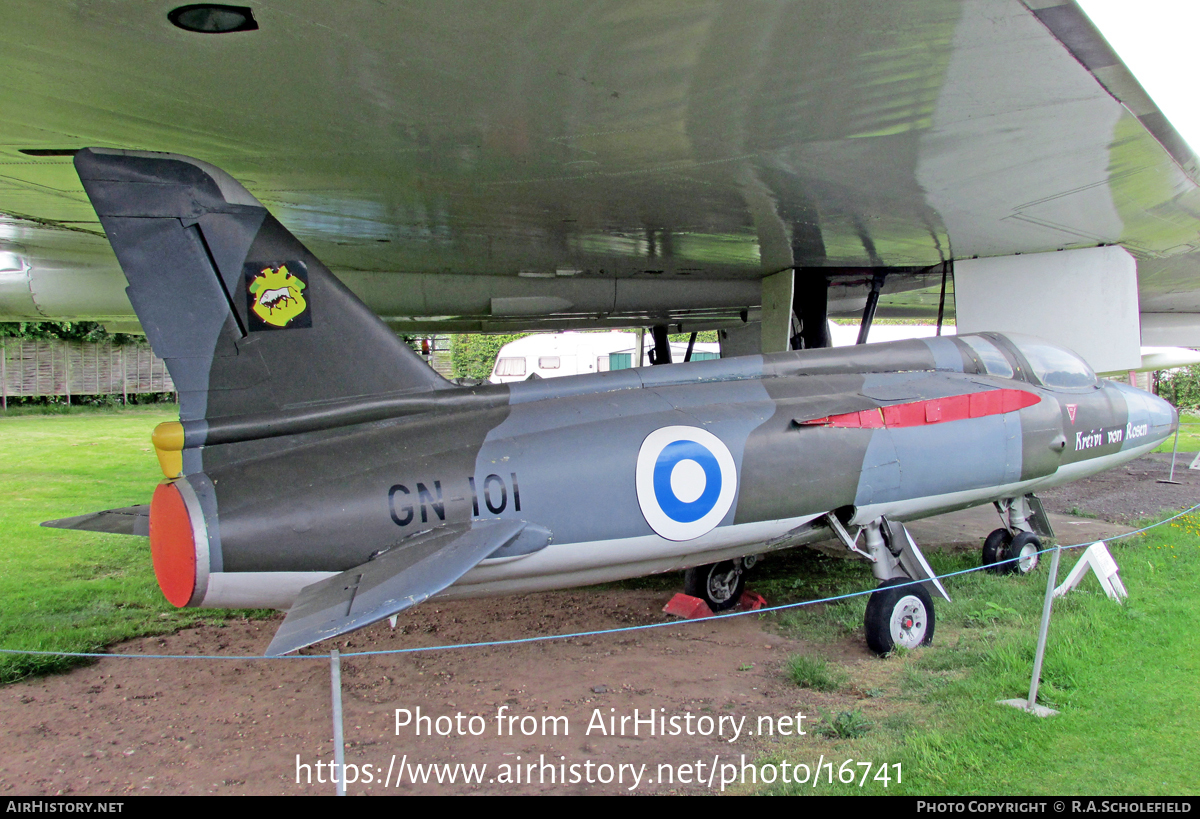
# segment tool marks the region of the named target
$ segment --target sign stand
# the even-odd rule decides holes
[[[1062,585],[1054,590],[1054,596],[1060,597],[1076,587],[1086,574],[1089,568],[1093,570],[1107,596],[1120,604],[1129,595],[1118,575],[1119,569],[1103,541],[1097,541],[1087,548]]]

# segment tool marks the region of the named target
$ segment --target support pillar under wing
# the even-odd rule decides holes
[[[361,565],[304,588],[265,652],[266,656],[279,656],[374,623],[420,603],[451,585],[490,554],[512,543],[526,527],[525,521],[487,520],[447,526],[412,537]]]

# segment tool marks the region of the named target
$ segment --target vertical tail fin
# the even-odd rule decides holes
[[[154,350],[167,364],[180,395],[182,421],[192,421],[259,413],[368,396],[416,394],[452,386],[435,373],[231,176],[206,163],[178,155],[86,148],[75,155],[75,167],[129,282],[127,293]]]

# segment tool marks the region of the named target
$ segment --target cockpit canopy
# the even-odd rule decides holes
[[[987,374],[1011,379],[1014,375],[1014,369],[1007,356],[991,341],[980,335],[964,335],[956,337],[968,346],[980,359]]]
[[[1080,390],[1095,387],[1099,381],[1091,367],[1073,352],[1035,337],[1018,334],[1002,334],[985,333],[964,335],[956,337],[975,354],[987,374],[1007,378],[1017,377],[1018,373],[1027,380],[1052,389]]]

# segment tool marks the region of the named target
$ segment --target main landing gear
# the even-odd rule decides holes
[[[868,647],[875,653],[886,656],[897,648],[911,649],[932,643],[935,626],[935,617],[931,591],[950,601],[948,595],[903,524],[883,518],[868,522],[852,538],[836,514],[830,513],[826,515],[826,522],[847,548],[871,561],[873,574],[880,582],[878,589],[869,597],[864,623]],[[865,534],[863,547],[858,546],[859,534]]]
[[[757,561],[757,555],[748,557],[699,566],[687,569],[684,578],[684,594],[702,599],[712,612],[725,611],[737,605],[743,594],[745,587],[745,574]]]
[[[1012,498],[1006,498],[994,503],[1004,525],[990,533],[984,541],[982,551],[982,563],[992,572],[998,574],[1027,574],[1035,569],[1038,563],[1038,553],[1043,549],[1039,535],[1053,537],[1053,531],[1039,500],[1031,494]]]

